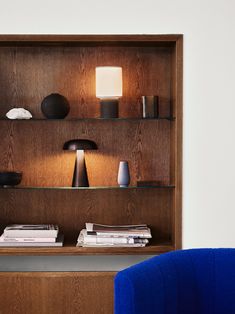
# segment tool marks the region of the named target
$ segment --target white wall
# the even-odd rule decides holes
[[[234,139],[235,129],[235,103],[234,99],[235,83],[235,0],[122,0],[117,1],[107,0],[43,0],[39,1],[25,0],[0,0],[0,33],[23,33],[94,34],[133,34],[184,33],[184,172],[183,223],[183,244],[184,248],[195,247],[235,247],[235,143]],[[138,258],[130,260],[135,262]]]

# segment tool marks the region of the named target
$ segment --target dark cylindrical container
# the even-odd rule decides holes
[[[143,115],[143,118],[158,118],[159,116],[159,97],[157,96],[142,96]]]
[[[118,118],[118,99],[102,99],[100,102],[100,110],[101,118],[107,118],[105,119],[112,118]]]

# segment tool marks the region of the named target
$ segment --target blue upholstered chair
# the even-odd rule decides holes
[[[115,281],[115,314],[235,314],[235,249],[192,249],[172,252],[157,256],[119,272],[116,276]]]

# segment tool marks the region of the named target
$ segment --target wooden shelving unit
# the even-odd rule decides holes
[[[27,247],[11,247],[7,248],[5,247],[0,248],[0,255],[41,255],[45,256],[62,255],[69,255],[73,256],[80,255],[109,255],[113,254],[118,255],[133,255],[158,254],[168,252],[174,250],[174,247],[170,243],[166,244],[162,243],[161,244],[151,245],[141,248],[100,248],[88,248],[76,247],[76,242],[72,243],[65,243],[63,247],[54,248],[40,247],[42,248],[36,247],[31,248]]]
[[[0,188],[0,232],[9,223],[57,223],[65,237],[65,245],[61,248],[0,248],[0,255],[86,255],[109,254],[157,254],[181,248],[182,167],[182,35],[57,35],[0,35],[0,160],[1,170],[14,170],[23,172],[23,179],[21,185],[15,188]],[[147,223],[152,229],[153,238],[149,246],[142,248],[79,248],[75,246],[78,234],[87,221],[111,224]],[[99,119],[99,102],[95,95],[95,67],[100,65],[115,65],[123,67],[123,96],[120,100],[120,119]],[[93,140],[97,143],[99,150],[86,153],[87,165],[91,188],[70,188],[75,155],[62,150],[64,142],[74,138],[85,138]],[[68,98],[71,107],[69,115],[65,120],[46,120],[41,113],[40,105],[43,98],[52,92],[59,92]],[[159,95],[160,103],[160,117],[156,119],[141,119],[141,95]],[[130,187],[123,189],[117,187],[117,173],[119,161],[124,159],[129,161],[131,177]],[[5,118],[6,112],[14,107],[23,107],[31,111],[34,119],[10,121]],[[136,187],[138,180],[156,180],[162,182],[156,187]]]
[[[113,299],[113,280],[116,273],[107,271],[103,272],[59,272],[54,271],[50,272],[0,272],[0,282],[2,286],[0,297],[1,314],[16,313],[23,314],[27,313],[42,314],[48,313],[52,314],[63,313],[105,313],[112,314],[114,302]]]
[[[9,190],[13,189],[14,190],[23,190],[21,189],[28,190],[76,190],[115,190],[115,189],[126,191],[124,190],[137,189],[172,189],[176,187],[173,185],[168,185],[164,184],[166,185],[143,186],[130,186],[123,188],[119,189],[121,188],[118,186],[100,186],[80,187],[60,186],[56,187],[52,186],[42,186],[20,186],[8,187],[10,186],[4,187],[0,187],[0,189]]]

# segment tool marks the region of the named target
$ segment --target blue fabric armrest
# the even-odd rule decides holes
[[[195,283],[194,273],[192,270],[192,264],[191,257],[183,252],[179,252],[178,254],[169,253],[157,256],[119,272],[116,276],[115,281],[115,314],[189,314],[193,314],[197,313],[196,305],[197,303],[197,293]],[[180,255],[186,254],[183,265],[182,264]]]
[[[160,255],[131,267],[118,273],[115,280],[115,314],[211,314],[218,313],[235,314],[235,249],[194,249],[192,250],[182,250]]]
[[[167,305],[166,284],[164,278],[167,266],[161,267],[162,261],[161,256],[158,256],[119,272],[116,276],[115,281],[115,314],[148,314],[152,313],[161,314],[170,313],[172,314],[177,313],[173,303]],[[168,284],[173,283],[175,276],[172,276],[172,281],[169,277]]]

